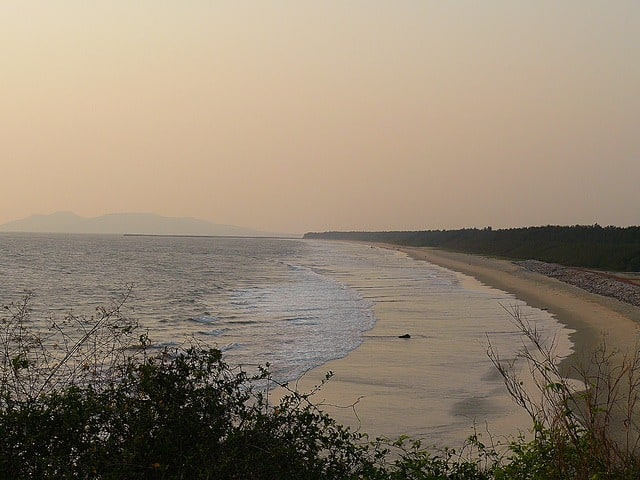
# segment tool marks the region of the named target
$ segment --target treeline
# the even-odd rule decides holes
[[[503,229],[494,230],[490,227],[454,230],[404,231],[364,232],[340,232],[306,233],[303,238],[350,240],[387,243],[404,246],[427,247],[435,247],[454,251],[519,259],[533,259],[565,265],[614,271],[640,272],[640,226],[622,228],[612,226],[602,227],[596,224],[591,226],[550,226]]]

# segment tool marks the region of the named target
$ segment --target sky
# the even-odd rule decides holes
[[[72,211],[84,217],[123,212],[152,212],[169,216],[183,216],[271,231],[297,233],[328,230],[408,230],[491,226],[495,228],[555,224],[640,225],[640,1],[562,1],[298,0],[168,1],[2,0],[0,8],[0,224],[35,214]]]

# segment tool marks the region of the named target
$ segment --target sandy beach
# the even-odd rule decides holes
[[[413,322],[404,319],[402,325],[395,325],[391,319],[380,318],[362,345],[345,357],[328,363],[308,373],[298,385],[301,390],[307,390],[320,381],[326,372],[333,371],[335,375],[314,400],[328,405],[324,408],[339,421],[373,435],[396,436],[402,434],[429,438],[428,432],[420,428],[419,420],[424,414],[424,405],[417,405],[416,399],[421,397],[423,389],[431,388],[433,380],[421,365],[425,350],[419,341],[378,341],[383,338],[392,338],[400,331],[420,334],[425,327],[417,317]],[[509,261],[425,248],[382,246],[404,252],[416,259],[423,260],[473,278],[485,285],[511,293],[532,307],[548,311],[562,324],[574,331],[570,336],[574,353],[561,364],[564,374],[571,376],[574,364],[584,362],[606,334],[607,344],[624,352],[635,348],[640,324],[640,308],[600,295],[596,295],[549,277],[529,271]],[[514,435],[529,428],[531,422],[508,397],[498,402],[470,404],[464,408],[470,413],[469,424],[476,420],[480,431],[484,430],[483,419],[490,416],[493,420],[488,428],[492,435]],[[349,405],[357,401],[357,418]],[[502,420],[498,420],[497,412],[510,412]]]
[[[400,249],[415,258],[433,263],[449,269],[469,275],[488,285],[512,293],[531,306],[549,311],[561,322],[576,331],[569,337],[574,345],[574,355],[566,359],[563,366],[566,374],[570,376],[572,372],[571,366],[587,360],[595,347],[600,344],[605,334],[607,344],[623,352],[632,350],[637,346],[638,332],[640,325],[640,308],[624,303],[613,298],[590,293],[582,289],[543,275],[526,270],[510,261],[445,251],[435,249],[404,247]]]

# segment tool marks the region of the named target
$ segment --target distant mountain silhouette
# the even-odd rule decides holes
[[[195,218],[166,217],[150,213],[133,213],[111,214],[95,217],[82,217],[70,212],[59,212],[47,215],[34,215],[24,219],[13,221],[0,225],[1,232],[63,233],[114,234],[182,235],[240,236],[271,236],[275,234],[250,229],[236,226],[216,224]]]

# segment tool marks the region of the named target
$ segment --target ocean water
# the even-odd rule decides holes
[[[374,325],[372,304],[357,291],[329,275],[319,273],[313,268],[314,256],[322,255],[311,244],[298,240],[219,238],[4,234],[0,236],[0,305],[20,301],[27,292],[31,293],[32,320],[45,326],[51,315],[62,317],[68,312],[90,317],[98,306],[108,306],[118,303],[131,284],[133,289],[122,311],[148,329],[153,344],[173,347],[192,337],[223,350],[229,363],[249,366],[271,364],[274,375],[281,381],[293,380],[312,367],[345,355],[362,343],[362,335]]]
[[[557,343],[569,353],[568,333],[548,313],[528,307],[509,294],[484,286],[468,277],[411,258],[400,252],[359,244],[285,239],[211,238],[18,234],[0,234],[0,305],[18,302],[31,291],[32,322],[45,327],[51,316],[60,317],[69,312],[90,317],[98,306],[108,306],[120,300],[130,284],[134,287],[122,310],[147,329],[154,345],[177,346],[190,336],[222,350],[228,363],[249,366],[270,363],[274,376],[282,381],[293,381],[309,370],[347,355],[365,341],[383,341],[404,333],[404,323],[417,318],[424,319],[424,355],[421,391],[426,411],[434,412],[435,420],[424,418],[425,429],[452,423],[451,416],[471,410],[479,411],[505,390],[486,356],[487,337],[506,359],[514,355],[521,343],[503,308],[517,304],[542,332],[557,336]],[[387,330],[372,329],[382,319]]]

